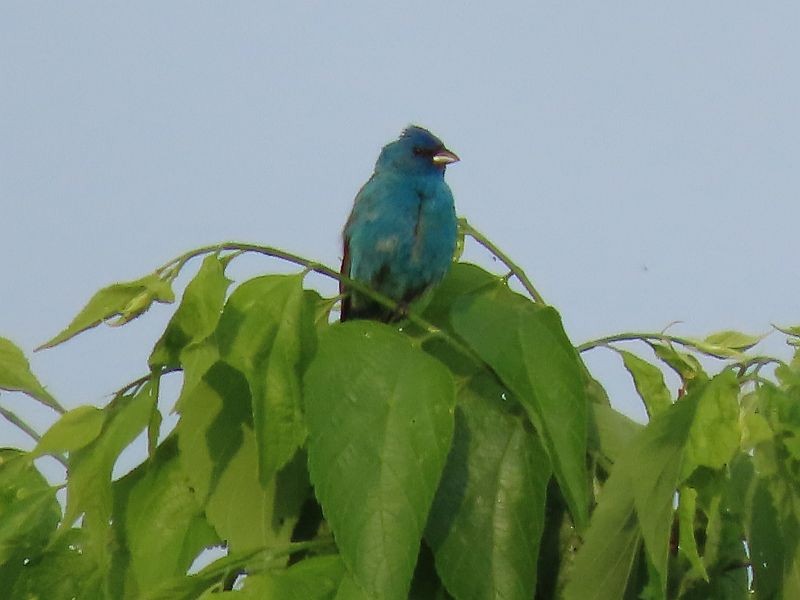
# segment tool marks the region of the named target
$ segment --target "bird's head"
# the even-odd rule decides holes
[[[459,157],[445,147],[441,140],[424,128],[412,125],[405,129],[399,138],[384,147],[378,159],[376,166],[376,171],[394,169],[405,173],[422,175],[431,174],[438,174],[443,175],[446,165],[458,161]]]

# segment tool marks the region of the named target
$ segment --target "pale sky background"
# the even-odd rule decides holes
[[[2,234],[0,333],[25,349],[39,378],[64,405],[105,404],[113,391],[146,372],[146,357],[174,308],[161,306],[129,327],[94,330],[58,348],[31,355],[32,349],[62,329],[97,289],[112,282],[137,278],[189,248],[230,239],[274,245],[335,266],[340,261],[340,231],[357,189],[369,176],[380,148],[411,122],[428,127],[463,159],[446,173],[459,211],[521,264],[548,301],[559,309],[574,343],[621,331],[657,331],[676,319],[675,334],[706,334],[726,327],[762,333],[773,323],[800,324],[798,268],[800,165],[800,2],[511,2],[505,3],[403,2],[393,6],[371,2],[93,2],[41,3],[4,1],[0,3],[0,211]],[[643,412],[616,355],[597,350],[586,358],[619,407],[641,420]],[[43,429],[54,417],[23,396],[3,393],[0,402]],[[231,272],[246,276],[282,268],[278,263],[254,258]],[[0,445],[32,447],[26,436],[2,421]],[[781,340],[773,336],[763,350],[790,356]],[[467,254],[488,264],[482,252]]]

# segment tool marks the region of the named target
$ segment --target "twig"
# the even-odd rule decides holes
[[[31,427],[13,412],[1,406],[0,407],[0,415],[25,433],[37,443],[41,440],[41,436]],[[63,456],[56,454],[49,454],[55,459],[62,464],[65,468],[69,468],[66,460]]]
[[[0,406],[0,414],[7,420],[21,430],[38,443],[42,436],[32,428],[13,412],[5,408]]]
[[[501,250],[483,234],[470,225],[465,218],[459,218],[458,222],[459,226],[463,233],[470,236],[477,242],[484,247],[508,267],[511,273],[519,280],[523,287],[533,299],[536,302],[545,305],[546,303],[543,297],[536,289],[523,270],[515,263]]]
[[[697,349],[696,343],[687,338],[660,333],[653,333],[647,332],[643,333],[637,332],[628,332],[600,338],[586,342],[576,347],[579,353],[599,347],[604,347],[609,345],[610,343],[628,341],[658,341],[670,343],[675,343],[680,345]]]
[[[315,272],[338,281],[387,308],[396,311],[399,307],[398,303],[361,282],[346,276],[322,264],[273,247],[232,241],[198,248],[181,255],[159,267],[156,272],[166,277],[174,277],[187,262],[196,257],[213,252],[233,251],[238,253],[251,252],[280,259],[304,267],[305,272]],[[440,337],[454,349],[480,364],[487,364],[471,350],[444,331],[411,312],[406,315],[409,322],[423,329],[431,335]],[[143,377],[127,385],[123,390],[124,391],[143,383],[149,378]],[[519,272],[514,272],[519,278]]]

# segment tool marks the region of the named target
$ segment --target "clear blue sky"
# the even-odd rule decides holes
[[[800,5],[796,2],[547,3],[510,2],[479,9],[478,3],[406,2],[391,6],[370,2],[242,2],[32,3],[0,3],[0,214],[2,218],[0,333],[29,351],[61,329],[96,289],[113,281],[136,278],[190,247],[230,239],[276,245],[335,266],[340,259],[340,231],[358,187],[368,178],[380,147],[411,121],[429,127],[463,158],[447,174],[460,213],[515,257],[562,316],[575,343],[625,330],[659,330],[673,320],[685,321],[674,331],[691,335],[731,327],[753,332],[800,321],[797,257],[800,189]],[[106,403],[111,392],[146,371],[145,357],[172,310],[163,306],[132,326],[92,331],[62,347],[32,356],[35,373],[66,406]],[[617,357],[593,353],[589,362],[625,411],[642,416]],[[0,401],[42,427],[52,418],[23,397],[4,393]],[[30,445],[14,428],[0,422],[0,445]],[[271,270],[274,265],[254,260],[240,274]],[[767,350],[787,353],[776,340]]]

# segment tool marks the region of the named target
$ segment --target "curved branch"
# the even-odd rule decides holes
[[[470,225],[465,218],[459,218],[458,223],[459,227],[464,234],[468,235],[485,248],[509,268],[510,272],[514,275],[535,302],[545,305],[546,303],[543,297],[536,289],[523,270],[515,263],[501,250],[483,234]]]

